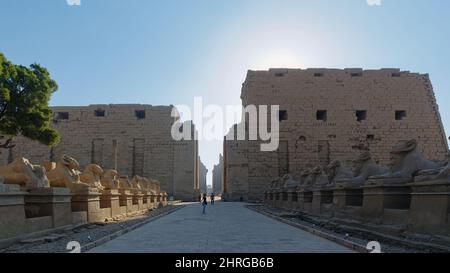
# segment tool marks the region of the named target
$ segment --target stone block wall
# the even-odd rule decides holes
[[[396,69],[366,70],[358,69],[271,69],[267,71],[249,71],[243,85],[241,95],[243,106],[252,105],[280,105],[280,145],[277,152],[260,152],[260,141],[225,141],[224,146],[225,168],[224,180],[227,196],[243,195],[244,199],[262,200],[264,191],[268,189],[271,180],[289,172],[296,179],[303,169],[319,165],[326,165],[330,160],[337,159],[350,166],[352,161],[364,150],[369,150],[375,159],[381,164],[389,165],[391,146],[401,140],[417,139],[423,155],[432,160],[444,160],[448,152],[448,145],[431,83],[428,75],[408,72]]]
[[[134,104],[112,104],[108,105],[91,105],[83,107],[52,107],[54,114],[52,125],[61,135],[61,141],[54,149],[22,137],[15,138],[16,147],[0,154],[0,164],[5,165],[18,155],[29,159],[37,164],[46,160],[56,161],[64,154],[70,155],[78,160],[81,166],[93,163],[99,164],[106,169],[116,169],[120,175],[126,175],[131,176],[138,175],[152,178],[161,181],[161,189],[176,199],[193,200],[198,182],[196,172],[197,164],[195,159],[198,155],[197,141],[190,140],[174,141],[171,135],[171,128],[175,120],[171,115],[173,106],[157,106]]]

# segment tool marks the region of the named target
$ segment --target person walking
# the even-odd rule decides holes
[[[206,214],[207,198],[206,192],[205,194],[204,192],[202,200],[203,214]]]
[[[211,191],[210,199],[211,205],[214,205],[215,197],[214,193],[212,192]]]

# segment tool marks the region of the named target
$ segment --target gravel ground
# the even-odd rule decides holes
[[[129,228],[139,223],[147,221],[152,218],[161,214],[174,210],[179,207],[177,206],[170,205],[165,207],[153,210],[141,215],[117,221],[107,222],[109,223],[88,224],[72,229],[29,240],[24,241],[11,246],[1,251],[7,253],[63,253],[68,252],[67,247],[68,242],[73,241],[77,241],[83,246],[103,238],[121,230]]]
[[[434,248],[425,245],[421,246],[412,246],[406,242],[406,240],[413,241],[417,243],[432,243],[434,239],[438,243],[443,244],[439,237],[431,236],[421,236],[408,234],[409,238],[403,238],[401,237],[395,238],[391,236],[385,236],[366,230],[362,230],[343,226],[336,223],[331,220],[320,219],[303,213],[295,213],[291,211],[274,208],[262,205],[258,205],[256,206],[252,206],[253,209],[260,210],[265,212],[300,224],[352,242],[364,246],[371,241],[378,241],[381,246],[381,251],[385,253],[418,253],[441,252],[449,252],[450,246],[449,246],[447,251],[439,248]]]

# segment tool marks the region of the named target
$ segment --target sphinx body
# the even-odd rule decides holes
[[[349,179],[353,178],[353,175],[351,170],[347,168],[338,160],[333,160],[330,164],[326,166],[325,171],[327,175],[329,183],[324,187],[334,187],[336,184],[336,182],[345,179]]]
[[[351,178],[335,179],[336,186],[341,187],[356,187],[363,186],[366,180],[370,177],[376,175],[380,175],[389,171],[387,167],[376,164],[371,155],[370,152],[366,151],[361,154],[353,163],[353,177]]]
[[[297,189],[297,188],[300,184],[300,182],[294,179],[291,174],[286,174],[281,178],[282,182],[282,188],[289,190],[293,190]]]
[[[28,190],[32,189],[49,187],[50,186],[48,178],[46,174],[46,170],[41,166],[36,165],[32,165],[26,158],[19,157],[9,164],[5,166],[0,166],[0,175],[4,180],[4,184],[14,184],[18,185],[23,189]]]
[[[314,168],[313,169],[302,172],[302,180],[300,186],[301,189],[305,190],[309,190],[313,188],[320,187],[321,187],[328,184],[329,183],[328,178],[325,172],[322,167],[318,166]]]
[[[118,174],[116,170],[108,170],[103,173],[103,174],[100,181],[101,185],[103,186],[105,190],[114,190],[119,189],[119,180],[117,176]]]
[[[100,189],[98,190],[102,190],[105,188],[104,187],[101,183],[101,178],[103,173],[103,169],[98,165],[94,164],[88,164],[83,171],[80,176],[80,181],[89,185],[90,187]]]
[[[119,180],[119,189],[128,190],[132,189],[131,183],[130,182],[128,178],[128,176],[120,176],[118,180]]]
[[[297,187],[301,188],[305,186],[306,186],[306,182],[308,177],[311,173],[311,169],[306,169],[301,172],[300,177],[299,186]]]
[[[408,141],[401,141],[395,145],[392,149],[391,154],[391,168],[387,173],[370,177],[370,179],[387,179],[391,178],[410,179],[417,174],[422,170],[437,169],[441,168],[443,164],[424,159],[422,155],[418,149],[418,145],[417,141],[413,139]]]
[[[158,194],[161,192],[160,183],[159,181],[153,179],[149,179],[151,187],[151,189],[153,189],[157,195]]]
[[[47,175],[48,178],[52,187],[62,187],[69,188],[72,193],[89,189],[90,185],[87,184],[80,181],[79,163],[73,158],[65,155],[57,162],[55,169],[51,170]]]
[[[140,183],[141,189],[147,191],[153,191],[152,186],[150,179],[146,178],[147,177],[142,177]]]
[[[143,179],[141,176],[135,175],[131,181],[131,188],[137,190],[141,190],[141,186]]]

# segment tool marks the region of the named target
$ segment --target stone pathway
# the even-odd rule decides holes
[[[94,253],[106,253],[111,252],[118,253],[159,253],[164,252],[187,253],[212,252],[227,253],[231,252],[238,253],[242,252],[246,253],[265,252],[324,253],[351,252],[351,250],[332,242],[286,224],[282,223],[250,210],[242,203],[217,202],[214,206],[208,205],[206,216],[201,214],[201,204],[193,203],[175,212],[147,224],[133,231],[91,250]]]

